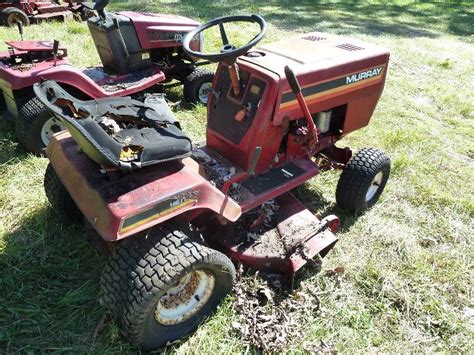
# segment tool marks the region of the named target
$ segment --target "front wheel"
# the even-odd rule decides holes
[[[201,68],[195,68],[186,78],[183,82],[184,88],[183,90],[185,99],[190,103],[195,104],[200,103],[206,105],[208,100],[208,95],[212,88],[212,84],[214,76],[213,72],[207,69]]]
[[[26,13],[23,11],[17,8],[11,7],[7,7],[9,8],[6,8],[0,12],[0,20],[1,24],[5,26],[12,27],[17,26],[17,23],[20,22],[25,26],[29,25],[30,23],[29,19]]]
[[[124,333],[131,342],[139,345],[142,350],[151,351],[192,333],[204,319],[209,316],[232,289],[235,278],[235,269],[231,261],[223,254],[194,242],[179,229],[163,226],[145,236],[128,238],[118,246],[107,264],[103,274],[101,287],[104,303],[113,311]]]
[[[389,177],[391,165],[390,159],[384,152],[374,148],[363,148],[355,155],[348,162],[342,173],[337,186],[336,195],[337,204],[341,207],[351,212],[362,212],[373,206],[379,198],[386,184]]]
[[[20,108],[18,117],[16,123],[16,130],[18,142],[24,147],[27,152],[30,152],[38,156],[44,155],[44,151],[54,134],[66,129],[62,122],[52,115],[51,113],[38,98],[34,97],[28,101]]]

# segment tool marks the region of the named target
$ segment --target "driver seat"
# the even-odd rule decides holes
[[[118,169],[122,171],[130,171],[144,167],[191,156],[192,145],[191,140],[184,134],[162,95],[150,95],[146,98],[145,103],[127,97],[98,99],[89,101],[81,101],[70,95],[56,83],[50,80],[34,86],[35,93],[40,101],[59,119],[64,123],[71,135],[87,156],[106,169]]]

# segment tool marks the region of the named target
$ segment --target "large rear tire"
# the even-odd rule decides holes
[[[18,117],[16,121],[16,130],[18,142],[24,147],[27,152],[30,152],[38,156],[43,156],[45,149],[49,143],[52,135],[66,129],[64,125],[55,117],[49,111],[38,98],[34,97],[28,101],[20,108]]]
[[[231,261],[223,254],[194,242],[179,229],[162,226],[146,236],[126,239],[118,246],[107,264],[102,277],[101,289],[104,302],[113,312],[127,338],[145,351],[154,350],[191,333],[214,311],[224,298],[232,289],[235,278],[235,268]]]
[[[81,212],[65,187],[62,183],[51,164],[48,164],[45,174],[44,181],[44,188],[46,196],[53,209],[61,218],[66,224],[72,224],[81,223],[83,220],[83,216]]]
[[[31,23],[26,13],[21,10],[17,8],[11,7],[7,7],[9,8],[6,8],[0,12],[0,23],[5,26],[12,27],[16,26],[18,22],[22,22],[23,26],[27,26]]]
[[[206,105],[208,100],[208,93],[212,88],[212,84],[214,76],[213,72],[207,69],[203,68],[196,68],[189,74],[183,82],[184,87],[183,89],[184,97],[189,103],[196,104],[200,103]]]
[[[374,148],[363,148],[349,160],[341,175],[337,186],[336,195],[337,204],[341,207],[351,212],[362,212],[373,206],[376,203],[384,189],[390,174],[391,163],[390,159],[384,152]]]

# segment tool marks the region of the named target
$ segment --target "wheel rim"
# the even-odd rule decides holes
[[[21,16],[18,14],[14,13],[10,15],[7,20],[9,27],[12,27],[16,25],[16,23],[21,22],[23,22]]]
[[[169,289],[159,300],[155,310],[155,320],[159,323],[166,325],[173,325],[181,323],[191,318],[198,313],[209,300],[213,292],[215,284],[215,277],[210,273],[203,270],[195,270],[188,273],[182,277],[177,285]]]
[[[210,82],[204,82],[200,87],[198,93],[199,101],[204,104],[207,104],[208,98],[208,94],[210,91],[212,87],[212,83]]]
[[[376,174],[376,175],[372,181],[366,194],[366,199],[365,197],[366,202],[369,202],[376,194],[379,189],[383,179],[383,173],[381,170],[380,172]]]
[[[54,117],[52,117],[46,121],[43,126],[41,130],[41,139],[44,146],[47,146],[52,138],[53,134],[57,133],[66,129],[66,128],[61,122],[61,121]]]

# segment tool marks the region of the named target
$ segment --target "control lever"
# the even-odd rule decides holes
[[[240,94],[240,79],[238,71],[238,67],[237,64],[233,63],[234,64],[228,65],[229,73],[234,94],[237,98]]]
[[[58,53],[59,49],[59,42],[58,40],[54,40],[53,47],[53,54],[54,62],[54,66],[56,66]]]
[[[25,39],[23,38],[24,32],[23,23],[21,21],[17,21],[17,25],[18,29],[21,39],[22,42]]]
[[[317,128],[314,122],[301,90],[300,85],[293,71],[287,66],[285,66],[284,71],[285,71],[285,75],[287,79],[292,90],[296,97],[300,107],[306,119],[309,132],[310,144],[310,150],[313,149],[318,142],[318,135]]]

